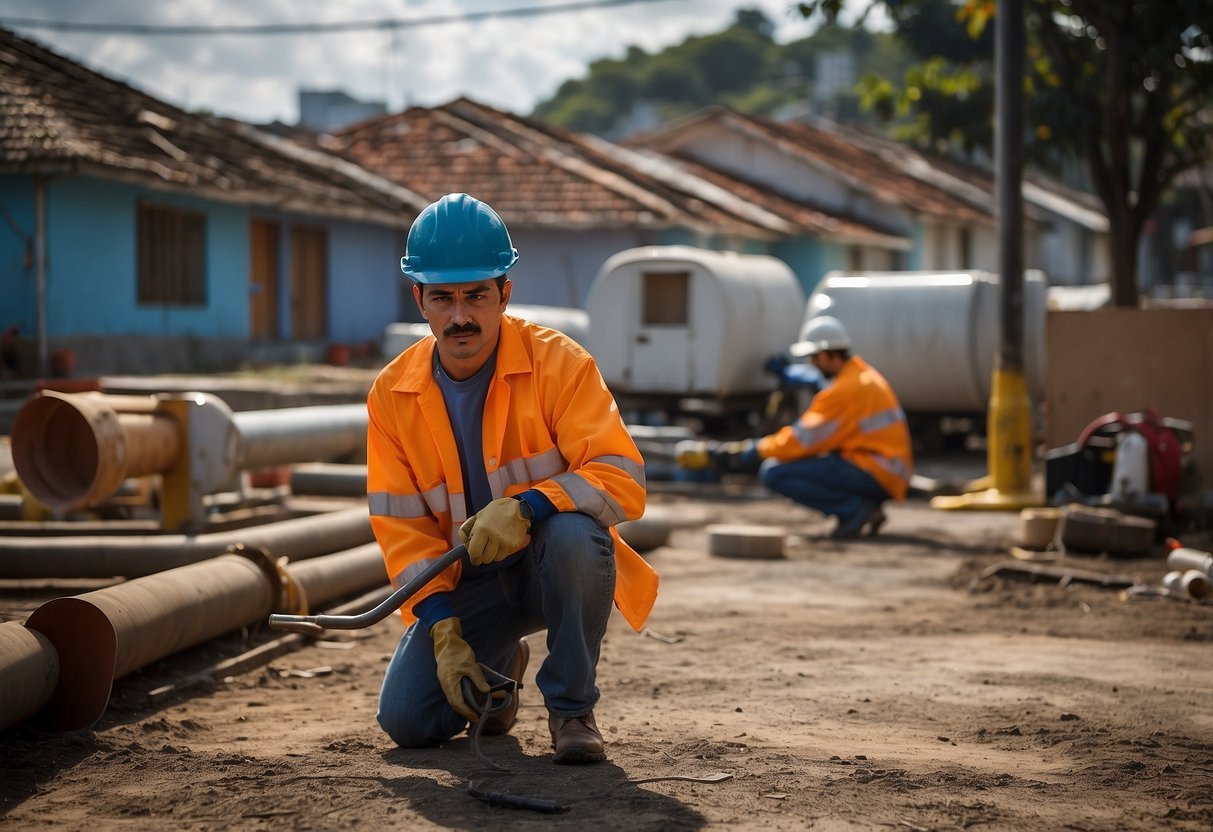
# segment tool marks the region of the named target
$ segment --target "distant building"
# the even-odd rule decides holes
[[[29,338],[37,338],[38,352],[73,350],[83,374],[213,371],[236,368],[245,362],[319,356],[331,342],[357,343],[376,338],[397,317],[401,278],[398,265],[408,227],[429,200],[319,149],[307,148],[241,123],[186,112],[0,28],[0,113],[6,114],[0,150],[0,212],[6,232],[0,235],[0,332],[19,332],[28,359]],[[17,356],[20,370],[32,372],[34,361]]]
[[[385,114],[387,110],[385,103],[378,101],[361,101],[340,90],[326,91],[299,89],[298,96],[300,116],[296,126],[317,133],[330,133],[350,125]]]
[[[829,102],[839,93],[851,90],[856,85],[856,56],[850,51],[837,51],[816,55],[813,99],[818,102]]]

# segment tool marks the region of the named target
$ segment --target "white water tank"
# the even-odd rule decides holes
[[[887,378],[906,412],[968,414],[984,412],[988,408],[993,368],[1000,344],[999,276],[984,271],[953,272],[828,273],[809,298],[803,325],[816,315],[828,314],[840,320],[848,330],[855,351]],[[1031,269],[1024,274],[1024,368],[1030,398],[1039,404],[1044,399],[1046,282],[1043,272]]]
[[[787,265],[774,257],[708,250],[685,246],[649,246],[622,251],[606,260],[591,286],[585,304],[591,322],[587,349],[593,354],[610,389],[623,393],[723,398],[771,390],[775,380],[761,369],[769,355],[780,353],[796,338],[805,302],[802,288]]]
[[[510,303],[506,309],[506,314],[521,318],[548,328],[554,329],[568,336],[584,347],[588,337],[589,327],[589,316],[585,310],[571,307],[519,304]]]

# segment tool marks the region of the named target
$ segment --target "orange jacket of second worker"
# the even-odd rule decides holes
[[[614,602],[631,627],[640,630],[656,599],[658,579],[654,570],[617,535],[615,524],[640,517],[645,507],[644,462],[591,355],[559,332],[503,315],[494,374],[489,387],[483,417],[483,463],[494,498],[513,496],[535,487],[560,511],[580,511],[610,530],[615,543],[616,579]],[[464,488],[458,452],[439,386],[433,376],[434,338],[429,336],[404,351],[381,371],[368,396],[368,496],[372,525],[383,552],[389,578],[398,589],[459,542],[458,528],[466,518]],[[416,593],[401,610],[406,626],[414,620],[413,605],[435,592],[452,590],[460,581],[461,567],[457,562]]]
[[[852,356],[843,366],[832,384],[815,395],[810,406],[797,421],[758,441],[757,449],[760,456],[787,462],[807,457],[834,453],[872,475],[891,497],[900,502],[904,500],[912,470],[911,442],[905,416],[893,391],[882,375],[857,356]]]

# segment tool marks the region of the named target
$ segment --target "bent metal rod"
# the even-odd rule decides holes
[[[374,608],[356,615],[305,615],[271,614],[268,625],[274,629],[287,630],[314,635],[321,633],[326,629],[360,629],[374,625],[396,611],[413,595],[446,569],[467,555],[466,546],[460,545],[450,550]],[[469,678],[464,677],[462,687],[464,697],[479,716],[470,729],[469,734],[473,753],[482,764],[495,771],[509,773],[508,769],[494,762],[482,753],[479,746],[480,734],[487,718],[506,709],[522,680],[511,680],[481,664],[492,687],[487,697],[478,698]],[[476,782],[468,782],[468,795],[493,805],[526,809],[546,813],[559,812],[566,808],[555,802],[517,795],[482,791]]]

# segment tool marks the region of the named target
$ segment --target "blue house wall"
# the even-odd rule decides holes
[[[328,292],[330,338],[336,342],[356,343],[380,339],[387,325],[403,318],[406,312],[405,303],[413,304],[404,291],[406,279],[399,266],[405,247],[405,232],[391,228],[346,222],[329,223]]]
[[[800,237],[789,240],[774,242],[769,253],[787,263],[795,274],[807,298],[809,297],[823,276],[830,270],[843,267],[846,256],[846,247],[837,243],[825,242],[808,237]]]
[[[217,202],[84,176],[49,179],[46,191],[46,283],[47,337],[52,338],[100,335],[179,336],[215,339],[248,339],[250,334],[250,220],[255,216],[281,223],[279,262],[280,338],[290,339],[290,230],[294,223],[327,231],[327,305],[329,341],[358,342],[379,338],[387,324],[399,319],[403,296],[399,260],[404,248],[403,232],[386,226],[264,212],[245,205]],[[197,306],[140,304],[137,300],[137,210],[140,203],[193,210],[205,216],[205,303]],[[36,336],[36,283],[32,244],[35,229],[33,177],[20,175],[0,176],[0,207],[19,231],[0,232],[0,331],[16,324],[25,338]]]
[[[46,321],[48,337],[121,334],[132,335],[189,335],[205,337],[246,337],[248,330],[248,211],[246,207],[210,202],[88,177],[68,177],[49,180],[46,189]],[[200,306],[168,306],[137,303],[136,233],[137,209],[139,202],[196,210],[206,216],[205,255],[206,304]],[[22,263],[24,244],[11,234],[0,245],[0,261],[4,268],[0,299],[4,318],[21,324],[24,336],[33,337],[36,327],[35,265]],[[0,202],[24,231],[34,236],[34,190],[32,177],[6,176]]]
[[[3,174],[0,178],[0,207],[4,222],[0,224],[0,332],[17,325],[22,335],[32,335],[36,328],[36,287],[34,257],[34,188],[30,177]]]

